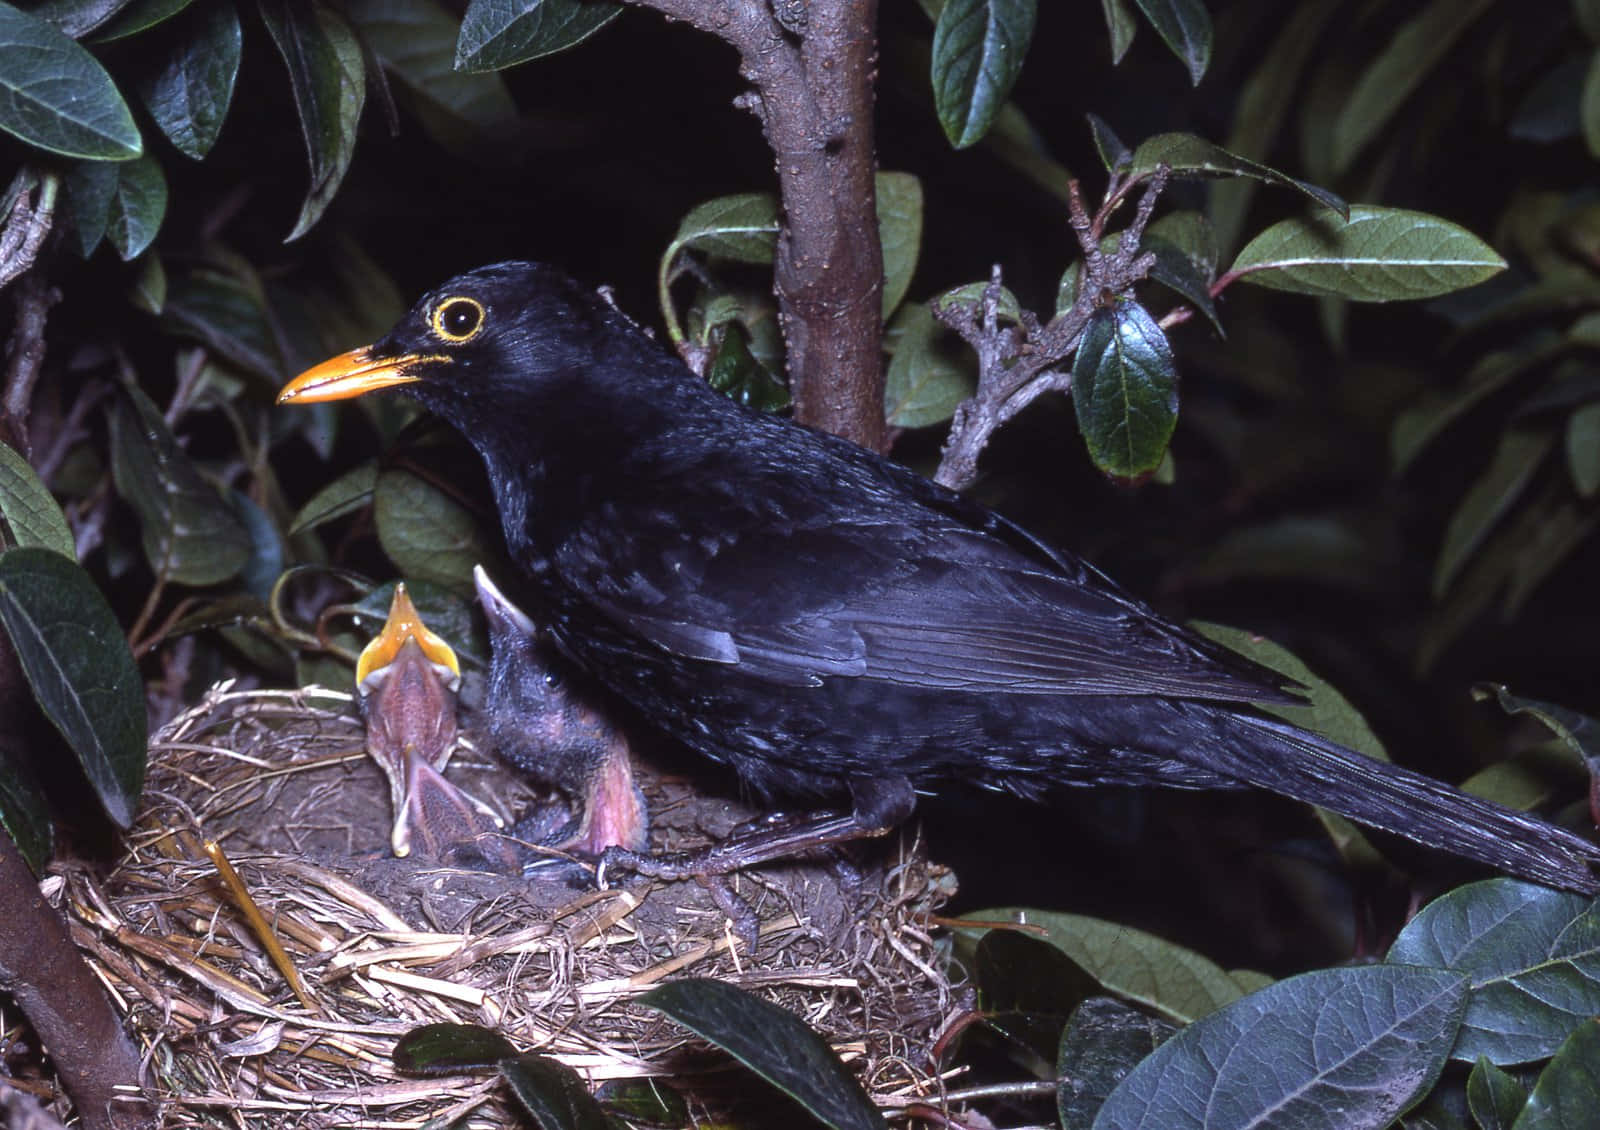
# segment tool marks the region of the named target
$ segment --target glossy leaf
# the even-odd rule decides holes
[[[1134,0],[1162,39],[1188,70],[1193,84],[1198,85],[1208,66],[1211,57],[1213,32],[1210,15],[1202,0]]]
[[[1541,1073],[1514,1125],[1514,1130],[1589,1130],[1600,1110],[1600,1018],[1579,1026],[1564,1043]]]
[[[1132,1130],[1136,1127],[1181,1130],[1270,1125],[1282,1129],[1338,1126],[1343,1130],[1382,1130],[1431,1089],[1446,1061],[1466,1000],[1466,978],[1447,970],[1396,966],[1369,966],[1322,970],[1283,980],[1207,1016],[1175,1035],[1134,1068],[1110,1096],[1093,1123],[1094,1130]]]
[[[529,1053],[501,1061],[500,1070],[512,1093],[533,1118],[540,1130],[613,1130],[604,1110],[591,1094],[575,1070],[550,1057]]]
[[[715,336],[716,348],[706,372],[706,379],[711,387],[745,405],[761,411],[779,411],[789,406],[791,400],[788,388],[761,364],[751,352],[746,331],[742,323],[735,320],[725,323]]]
[[[366,78],[361,46],[342,15],[320,3],[302,4],[286,0],[258,0],[266,26],[286,65],[310,164],[311,185],[294,227],[285,242],[299,238],[316,223],[336,193],[353,155],[359,118],[365,98]]]
[[[124,160],[139,156],[143,146],[130,112],[109,75],[93,56],[51,23],[4,3],[0,3],[0,129],[31,145],[64,156],[95,160]]]
[[[169,430],[159,411],[138,388],[129,387],[111,414],[112,471],[118,493],[139,515],[143,548],[152,570],[161,578],[195,586],[215,584],[235,576],[247,562],[252,545],[248,529],[216,488],[204,478]]]
[[[1088,1130],[1104,1101],[1127,1074],[1177,1030],[1175,1026],[1105,996],[1088,999],[1073,1012],[1060,1038],[1056,1064],[1056,1093],[1058,1114],[1063,1130]]]
[[[0,747],[0,825],[34,874],[42,878],[53,851],[53,826],[47,799],[28,766],[17,760],[5,747]]]
[[[1153,253],[1156,260],[1150,271],[1150,277],[1175,291],[1208,319],[1219,334],[1225,336],[1210,290],[1212,278],[1201,270],[1193,259],[1177,246],[1157,235],[1147,234],[1141,245],[1141,250]]]
[[[1109,34],[1112,63],[1119,64],[1133,42],[1138,25],[1127,0],[1102,0],[1102,8]]]
[[[1459,38],[1495,0],[1434,0],[1399,28],[1385,49],[1373,60],[1348,97],[1334,125],[1331,140],[1332,169],[1336,173],[1344,172],[1448,53]]]
[[[111,202],[118,185],[118,162],[100,161],[75,162],[62,178],[61,193],[65,216],[71,220],[72,242],[81,256],[88,259],[104,237],[110,214]]]
[[[478,1025],[441,1023],[414,1028],[404,1034],[396,1044],[392,1056],[396,1069],[408,1075],[439,1076],[467,1071],[484,1070],[494,1067],[502,1060],[517,1055],[516,1048],[499,1032]]]
[[[120,625],[96,585],[76,562],[49,549],[25,546],[0,555],[0,618],[38,703],[76,756],[107,814],[119,827],[128,828],[135,814],[144,778],[146,754],[146,723],[143,686]]]
[[[940,13],[935,28],[932,51],[931,74],[936,112],[947,138],[956,149],[965,148],[978,142],[989,130],[1020,72],[1033,31],[1036,15],[1036,0],[948,0]]]
[[[1151,1009],[1175,1021],[1186,1024],[1242,996],[1238,986],[1223,969],[1201,955],[1142,931],[1120,924],[1084,916],[1031,909],[1005,908],[975,911],[963,917],[976,922],[1014,922],[1026,925],[1032,933],[1060,949],[1110,992]],[[978,927],[962,926],[963,932],[974,932]]]
[[[1479,1057],[1468,1078],[1466,1090],[1470,1111],[1480,1130],[1511,1130],[1516,1118],[1526,1103],[1528,1093],[1514,1077],[1494,1065],[1485,1057]]]
[[[1217,234],[1204,214],[1194,211],[1177,211],[1161,216],[1147,228],[1146,234],[1160,239],[1179,249],[1193,265],[1195,270],[1210,281],[1214,280],[1219,254]]]
[[[1103,163],[1108,171],[1113,171],[1124,163],[1131,163],[1132,152],[1104,119],[1094,114],[1088,114],[1087,118],[1096,149]]]
[[[614,1079],[602,1084],[596,1089],[596,1096],[610,1112],[621,1116],[627,1124],[646,1130],[690,1130],[694,1125],[694,1119],[682,1095],[657,1078]]]
[[[980,314],[982,303],[989,284],[985,282],[976,282],[957,287],[940,295],[929,305],[941,308],[952,307],[965,307],[971,316]],[[1021,319],[1021,307],[1014,294],[1002,285],[997,296],[996,317],[998,322],[1020,323]]]
[[[1471,1063],[1481,1055],[1502,1066],[1533,1061],[1552,1054],[1572,1032],[1600,1013],[1600,910],[1592,899],[1507,878],[1471,883],[1429,903],[1403,930],[1385,959],[1392,964],[1430,964],[1468,974],[1472,985],[1462,1028],[1451,1055]]]
[[[378,475],[377,461],[368,461],[343,474],[321,488],[304,504],[291,521],[289,532],[292,536],[344,516],[371,504],[375,493]]]
[[[923,229],[923,195],[921,183],[914,174],[887,172],[875,176],[877,217],[884,267],[884,281],[882,299],[882,317],[887,320],[905,298],[917,264]]]
[[[50,549],[70,559],[76,559],[74,538],[60,507],[27,460],[7,444],[0,442],[0,549],[16,546],[34,546]]]
[[[1162,330],[1137,302],[1123,300],[1094,314],[1082,337],[1073,364],[1072,397],[1080,429],[1096,467],[1116,479],[1136,479],[1152,474],[1161,463],[1176,423],[1178,406],[1177,375],[1173,355]]]
[[[129,299],[136,308],[150,315],[160,315],[165,307],[167,288],[167,280],[160,257],[153,252],[143,257],[140,268],[129,291]]]
[[[455,68],[455,55],[461,24],[455,15],[434,0],[350,0],[345,9],[350,19],[385,66],[432,109],[466,125],[481,137],[502,139],[517,127],[518,111],[501,75],[463,72]]]
[[[418,476],[407,471],[391,470],[379,474],[374,493],[374,514],[379,540],[387,554],[405,576],[431,581],[462,591],[471,591],[473,565],[491,561],[498,556],[493,539],[481,530],[475,517],[448,495]]]
[[[153,157],[146,155],[133,161],[121,162],[115,166],[118,178],[109,209],[105,237],[125,262],[140,256],[153,241],[165,216],[168,195],[166,181],[159,164]]]
[[[1267,166],[1232,153],[1196,135],[1176,132],[1156,135],[1141,143],[1134,153],[1129,172],[1136,179],[1148,179],[1160,164],[1167,164],[1173,177],[1206,179],[1244,177],[1299,191],[1319,205],[1346,216],[1350,208],[1335,194],[1312,184],[1290,177]]]
[[[1554,444],[1554,436],[1544,432],[1511,429],[1502,434],[1495,453],[1488,466],[1463,496],[1447,527],[1436,564],[1433,585],[1434,596],[1442,595],[1456,578],[1464,564],[1521,495]]]
[[[926,427],[949,419],[958,405],[972,394],[976,384],[975,364],[954,350],[959,348],[924,303],[904,303],[888,329],[894,348],[885,379],[885,419],[892,427]]]
[[[466,71],[493,71],[559,52],[581,43],[621,13],[621,6],[608,0],[471,0],[463,17],[455,58],[455,68]]]
[[[42,0],[31,8],[32,14],[52,24],[73,39],[81,39],[113,18],[121,8],[128,6],[133,0]]]
[[[287,378],[286,370],[267,315],[264,299],[251,281],[215,271],[198,271],[172,280],[162,318],[164,325],[178,334],[198,339],[229,361],[276,384]]]
[[[772,264],[780,222],[776,197],[766,193],[747,193],[718,198],[697,206],[685,216],[663,257],[663,264],[671,263],[682,250],[694,249],[712,256],[761,265]]]
[[[96,28],[90,39],[96,43],[109,42],[126,38],[171,19],[192,4],[195,0],[134,0],[122,5],[111,18]]]
[[[1278,290],[1375,302],[1429,298],[1474,285],[1506,269],[1504,259],[1471,232],[1436,216],[1406,210],[1357,205],[1351,207],[1348,223],[1325,217],[1281,221],[1260,234],[1242,250],[1229,271],[1246,281]]]
[[[1600,757],[1600,721],[1570,708],[1513,694],[1504,685],[1488,684],[1473,688],[1474,698],[1482,700],[1492,694],[1501,708],[1509,714],[1529,716],[1536,719],[1550,730],[1581,764]]]
[[[690,978],[661,985],[637,998],[639,1004],[657,1009],[721,1049],[790,1096],[832,1130],[883,1130],[884,1120],[859,1083],[822,1038],[792,1013],[723,981]]]
[[[229,0],[213,0],[184,15],[173,29],[177,33],[157,67],[141,78],[136,88],[154,120],[179,151],[198,161],[209,153],[218,137],[232,101],[241,59],[242,33],[237,10]]]

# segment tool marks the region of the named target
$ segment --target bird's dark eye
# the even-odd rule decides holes
[[[544,678],[545,686],[552,690],[557,690],[561,688],[564,681],[561,675],[555,672],[546,672]]]
[[[482,329],[486,311],[481,303],[469,297],[459,296],[446,299],[435,308],[431,321],[434,332],[445,341],[456,343],[468,341]]]

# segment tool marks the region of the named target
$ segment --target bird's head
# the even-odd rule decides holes
[[[424,296],[387,335],[374,343],[334,357],[302,373],[280,391],[278,403],[310,403],[350,398],[381,390],[400,388],[471,435],[504,420],[507,412],[524,413],[544,395],[559,395],[563,378],[582,374],[593,366],[599,352],[622,343],[648,343],[643,334],[605,300],[555,268],[536,263],[515,261],[486,266],[460,275]]]

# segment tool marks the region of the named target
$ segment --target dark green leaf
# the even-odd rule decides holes
[[[621,13],[621,6],[608,0],[471,0],[463,17],[454,66],[464,71],[493,71],[565,50],[587,39]]]
[[[50,549],[70,559],[76,558],[74,538],[60,507],[28,462],[7,444],[0,442],[0,548],[12,546],[35,546]]]
[[[38,148],[71,157],[93,160],[126,160],[141,155],[142,144],[128,107],[99,61],[51,23],[0,2],[0,129]]]
[[[748,406],[763,411],[779,411],[791,404],[788,388],[770,373],[751,353],[744,327],[737,320],[724,323],[717,336],[717,347],[706,373],[706,379],[713,388]]]
[[[1223,969],[1201,955],[1129,926],[1084,916],[1020,908],[977,910],[963,917],[978,922],[1017,922],[1059,949],[1109,991],[1181,1023],[1189,1022],[1241,997],[1240,989]],[[977,928],[962,927],[965,933]]]
[[[165,215],[167,203],[167,185],[159,164],[153,157],[146,155],[133,161],[121,162],[115,166],[118,176],[109,211],[105,236],[124,261],[130,261],[143,253],[154,239]]]
[[[892,427],[926,427],[948,420],[958,405],[972,394],[976,382],[974,362],[945,344],[952,340],[924,303],[904,303],[889,327],[887,337],[892,339],[893,353],[885,378],[885,418]]]
[[[920,181],[911,173],[880,172],[875,177],[878,225],[884,265],[884,282],[882,298],[882,316],[886,321],[904,299],[916,268],[922,235],[923,219],[923,195]]]
[[[1473,688],[1473,696],[1480,700],[1492,693],[1503,710],[1512,715],[1526,715],[1535,718],[1547,727],[1575,757],[1580,764],[1600,756],[1600,722],[1584,714],[1566,707],[1512,694],[1504,685],[1488,684]]]
[[[1468,1103],[1473,1117],[1481,1130],[1512,1130],[1513,1123],[1526,1102],[1527,1093],[1514,1077],[1494,1065],[1485,1057],[1480,1056],[1470,1074],[1466,1089]]]
[[[967,308],[970,315],[979,313],[989,284],[985,282],[974,282],[948,291],[936,297],[931,306],[936,305],[940,308],[957,307]],[[1002,286],[999,291],[996,312],[997,322],[1019,323],[1021,319],[1021,307],[1015,296],[1009,289]],[[898,347],[890,344],[891,349]]]
[[[1530,538],[1519,547],[1514,559],[1514,565],[1502,605],[1504,617],[1508,620],[1515,618],[1530,595],[1585,542],[1600,524],[1600,509],[1584,505],[1573,499],[1561,498],[1541,510],[1541,520]]]
[[[309,157],[311,185],[298,218],[286,242],[299,238],[315,224],[335,195],[353,156],[358,123],[365,96],[365,70],[360,44],[342,15],[318,2],[305,5],[287,0],[258,0],[264,20],[286,65]]]
[[[1174,1025],[1141,1012],[1111,998],[1099,997],[1086,1000],[1072,1015],[1061,1036],[1056,1065],[1058,1114],[1063,1130],[1088,1130],[1104,1101],[1127,1074],[1177,1030]]]
[[[129,292],[129,299],[137,309],[154,316],[161,314],[166,303],[167,280],[160,257],[152,251],[141,259],[140,269]]]
[[[685,216],[663,257],[663,264],[669,264],[681,250],[694,249],[712,256],[761,265],[772,264],[780,222],[776,197],[766,193],[747,193],[717,198],[697,206]]]
[[[1491,352],[1481,357],[1469,373],[1461,390],[1447,397],[1426,398],[1397,415],[1391,435],[1390,447],[1395,474],[1402,473],[1420,453],[1452,423],[1480,402],[1518,377],[1541,366],[1558,354],[1562,346],[1557,340],[1511,350]]]
[[[494,539],[482,531],[472,515],[456,501],[414,473],[392,469],[379,474],[374,495],[374,513],[380,544],[405,576],[431,581],[462,591],[471,591],[473,565],[492,562],[497,556]]]
[[[1554,443],[1555,437],[1550,433],[1513,428],[1503,433],[1491,463],[1462,498],[1446,529],[1436,565],[1433,586],[1435,596],[1442,595],[1456,578],[1464,564],[1523,492]]]
[[[1152,474],[1161,463],[1176,423],[1178,406],[1177,375],[1172,352],[1160,327],[1138,303],[1121,299],[1113,307],[1096,311],[1083,335],[1074,359],[1072,393],[1080,430],[1093,461],[1101,471],[1117,479],[1136,479]]]
[[[1505,261],[1471,232],[1438,217],[1406,210],[1359,205],[1351,207],[1347,223],[1328,217],[1282,221],[1258,235],[1240,253],[1229,272],[1258,285],[1305,294],[1378,302],[1432,297],[1477,284],[1505,269]]]
[[[128,5],[132,0],[43,0],[31,8],[34,16],[49,22],[73,39],[80,39],[108,21],[122,8]]]
[[[374,497],[378,475],[378,466],[376,460],[370,460],[340,476],[320,489],[293,517],[289,530],[291,536],[354,512],[370,504]]]
[[[227,498],[250,537],[249,557],[240,574],[240,580],[248,591],[264,601],[270,600],[275,584],[286,566],[288,554],[284,538],[265,510],[241,491],[229,491]]]
[[[1590,1130],[1600,1109],[1600,1018],[1579,1026],[1563,1044],[1539,1076],[1525,1106],[1514,1124],[1514,1130]]]
[[[240,63],[242,33],[237,11],[229,0],[214,0],[185,15],[174,28],[176,35],[159,64],[138,82],[137,89],[152,117],[177,149],[197,161],[205,157],[216,142],[231,103]]]
[[[1568,468],[1579,495],[1587,499],[1600,490],[1600,401],[1579,407],[1568,419],[1564,438]]]
[[[468,1071],[481,1071],[496,1067],[500,1061],[517,1055],[515,1047],[499,1032],[478,1025],[442,1023],[414,1028],[404,1034],[396,1044],[392,1057],[396,1069],[410,1075],[438,1076]]]
[[[203,477],[172,434],[158,410],[138,388],[126,388],[127,402],[118,402],[111,415],[112,469],[118,493],[136,510],[140,520],[142,542],[149,564],[158,577],[188,585],[202,586],[218,583],[236,575],[249,559],[252,539],[244,523],[214,486]]]
[[[1027,1011],[1055,1014],[1064,1019],[1100,987],[1097,981],[1059,947],[1017,931],[991,929],[979,940],[973,962],[980,1009],[987,1011]]]
[[[53,851],[53,827],[47,799],[29,767],[9,753],[5,747],[0,747],[0,825],[35,875],[42,878]]]
[[[686,1130],[693,1125],[694,1120],[682,1095],[657,1078],[615,1079],[597,1087],[596,1096],[609,1111],[620,1115],[631,1126],[657,1128],[665,1130]]]
[[[534,1119],[540,1130],[612,1130],[604,1111],[575,1071],[556,1060],[532,1053],[502,1060],[499,1067],[513,1094]]]
[[[1020,73],[1033,30],[1036,14],[1036,0],[948,0],[938,17],[933,40],[931,72],[936,111],[947,138],[956,149],[965,148],[979,141],[988,131]]]
[[[1579,26],[1592,42],[1600,43],[1600,0],[1572,0],[1573,11]]]
[[[1192,83],[1197,85],[1206,71],[1212,51],[1212,25],[1209,13],[1201,0],[1134,0],[1163,40],[1189,71]]]
[[[1147,228],[1147,236],[1156,237],[1178,248],[1189,260],[1198,273],[1209,280],[1214,280],[1219,253],[1217,236],[1211,224],[1202,213],[1191,211],[1176,211],[1160,217]]]
[[[226,359],[277,384],[288,377],[258,288],[249,281],[215,271],[198,271],[172,281],[162,322],[174,332],[198,339]]]
[[[1583,83],[1579,105],[1580,126],[1583,137],[1591,156],[1600,157],[1600,49],[1592,57]]]
[[[112,198],[118,187],[118,162],[100,161],[75,162],[63,176],[61,190],[66,212],[72,223],[73,242],[81,256],[88,259],[103,238],[109,218]]]
[[[120,626],[97,586],[75,561],[42,547],[22,547],[0,555],[0,617],[38,703],[76,755],[108,816],[120,827],[127,828],[135,814],[143,783],[146,755],[146,721],[142,683]]]
[[[1184,133],[1165,133],[1148,138],[1134,152],[1130,173],[1135,179],[1147,179],[1153,175],[1158,165],[1166,164],[1174,177],[1210,179],[1233,177],[1245,177],[1301,192],[1318,204],[1342,215],[1349,215],[1349,208],[1340,197],[1322,188],[1288,176],[1269,167],[1232,153],[1195,135]]]
[[[1394,965],[1425,964],[1453,969],[1471,977],[1471,992],[1462,1028],[1452,1056],[1470,1062],[1483,1055],[1499,1066],[1533,1061],[1552,1054],[1568,1035],[1600,1012],[1600,911],[1591,899],[1505,877],[1469,884],[1431,902],[1405,927],[1385,959]]]
[[[833,1130],[883,1130],[884,1120],[857,1081],[822,1038],[791,1013],[724,982],[705,979],[689,979],[667,983],[637,998],[638,1002],[662,1012],[726,1052],[790,1096]]]
[[[190,6],[195,0],[133,0],[119,8],[115,15],[95,29],[91,39],[95,43],[110,42],[128,37],[164,22]]]
[[[1155,254],[1155,262],[1150,271],[1150,277],[1174,290],[1208,318],[1219,334],[1225,336],[1209,289],[1212,281],[1183,250],[1159,236],[1147,234],[1141,245],[1141,250]]]
[[[1138,26],[1127,0],[1102,0],[1102,7],[1110,38],[1111,57],[1114,64],[1120,63],[1133,42]]]
[[[1457,40],[1494,0],[1435,0],[1399,28],[1385,49],[1373,60],[1346,101],[1334,125],[1331,142],[1332,170],[1342,174],[1444,57]]]
[[[1428,1092],[1446,1062],[1466,1001],[1466,978],[1448,970],[1391,966],[1325,969],[1275,983],[1200,1020],[1168,1040],[1129,1073],[1106,1102],[1093,1124],[1094,1130],[1159,1127],[1163,1130],[1201,1130],[1212,1127],[1339,1127],[1343,1130],[1381,1130]]]
[[[454,63],[460,22],[455,15],[433,0],[352,0],[346,4],[346,13],[387,68],[431,107],[474,130],[482,138],[503,138],[515,128],[519,114],[502,77],[492,74],[473,74],[456,70]]]
[[[1108,171],[1113,171],[1125,163],[1131,163],[1132,153],[1106,122],[1097,115],[1088,114],[1087,118],[1097,152]]]

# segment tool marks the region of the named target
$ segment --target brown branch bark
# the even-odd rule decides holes
[[[877,0],[819,0],[783,7],[784,23],[763,0],[630,0],[726,40],[740,53],[742,75],[752,83],[754,93],[740,101],[757,113],[775,157],[784,221],[777,248],[775,290],[787,344],[791,386],[797,419],[879,451],[886,447],[881,342],[882,254],[877,232],[873,127]]]

